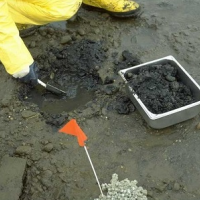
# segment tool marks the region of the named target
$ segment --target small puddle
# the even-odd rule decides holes
[[[69,112],[77,109],[84,105],[94,98],[94,92],[89,91],[83,88],[78,88],[76,94],[73,98],[66,97],[64,96],[60,96],[50,93],[45,93],[45,90],[39,87],[34,90],[33,89],[28,100],[38,105],[41,111],[43,111],[50,114],[59,114],[63,112]]]

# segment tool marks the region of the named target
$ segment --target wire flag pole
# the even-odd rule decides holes
[[[98,178],[96,173],[92,162],[90,157],[86,146],[84,146],[84,148],[85,150],[90,163],[94,174],[97,182],[102,196],[104,196],[104,195],[101,188]]]
[[[64,127],[63,127],[58,131],[60,132],[71,135],[76,136],[78,141],[79,146],[84,147],[84,148],[86,152],[86,154],[88,158],[94,174],[100,190],[102,196],[104,196],[96,173],[92,162],[88,152],[87,149],[87,147],[85,145],[85,141],[87,140],[87,136],[85,134],[82,130],[77,123],[75,119],[70,120]]]

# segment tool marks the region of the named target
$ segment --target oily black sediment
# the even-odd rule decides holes
[[[179,76],[177,68],[168,63],[163,65],[156,65],[146,66],[139,69],[138,73],[134,74],[128,73],[125,75],[130,85],[134,90],[141,100],[150,111],[155,114],[159,114],[179,108],[190,104],[196,101],[195,100],[193,95],[189,87],[184,84]]]
[[[59,83],[65,85],[69,83],[81,84],[86,88],[93,88],[97,86],[97,84],[101,83],[101,80],[99,76],[98,71],[102,66],[104,61],[106,58],[106,51],[103,47],[103,43],[90,40],[81,40],[83,41],[75,42],[72,44],[67,46],[63,49],[61,51],[54,48],[50,51],[56,56],[56,60],[51,66],[51,70],[55,71],[55,76],[54,81]]]
[[[115,59],[114,62],[114,69],[115,73],[118,73],[119,70],[125,69],[129,67],[131,67],[137,65],[141,63],[140,59],[136,56],[132,54],[132,53],[127,50],[124,50],[121,55],[121,59]],[[115,57],[116,57],[116,55],[112,55]]]

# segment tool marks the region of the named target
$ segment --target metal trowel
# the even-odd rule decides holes
[[[47,84],[38,79],[38,84],[39,84],[45,88],[49,91],[51,91],[53,93],[62,95],[66,95],[66,92],[49,84],[47,82]]]

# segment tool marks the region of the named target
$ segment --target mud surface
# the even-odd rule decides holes
[[[98,74],[98,70],[101,69],[106,56],[105,57],[105,53],[106,49],[103,49],[102,44],[91,40],[82,40],[68,45],[61,50],[54,48],[50,49],[47,56],[45,57],[42,56],[42,59],[38,59],[39,63],[43,63],[48,62],[48,55],[55,57],[55,62],[50,63],[50,67],[48,70],[44,69],[43,73],[44,75],[51,74],[53,81],[66,88],[67,88],[67,96],[72,97],[76,96],[76,89],[73,85],[79,84],[80,87],[84,87],[87,89],[94,89],[101,80]]]
[[[148,200],[175,200],[200,200],[199,184],[200,142],[199,127],[199,115],[188,121],[160,130],[151,129],[146,123],[130,101],[126,93],[123,81],[116,72],[121,69],[160,58],[172,54],[198,83],[200,83],[199,62],[200,39],[199,34],[200,26],[199,1],[195,0],[191,2],[187,0],[169,2],[157,0],[153,1],[141,0],[139,3],[143,6],[143,14],[137,19],[119,20],[112,18],[107,14],[81,9],[76,17],[67,22],[62,22],[41,27],[32,35],[23,39],[29,48],[35,60],[39,63],[41,80],[48,82],[67,91],[67,96],[59,97],[50,93],[40,86],[34,89],[18,83],[8,75],[1,66],[0,71],[0,159],[5,156],[25,158],[27,162],[27,170],[22,193],[19,200],[61,200],[94,199],[99,197],[100,192],[84,149],[78,146],[76,138],[58,132],[59,128],[71,119],[75,118],[88,137],[86,144],[98,176],[100,183],[109,183],[111,175],[115,173],[119,175],[119,180],[129,179],[138,181],[138,185],[148,190]]]
[[[141,67],[138,72],[134,73],[129,73],[125,74],[125,76],[131,86],[144,104],[151,112],[155,114],[159,114],[179,108],[190,104],[195,102],[194,96],[189,86],[185,85],[178,72],[177,68],[168,63],[163,65],[153,65],[149,66]]]

